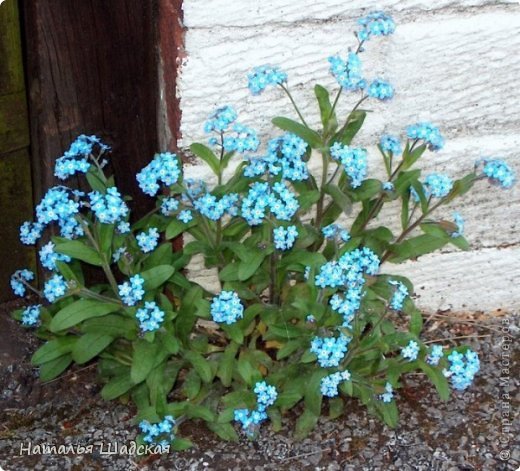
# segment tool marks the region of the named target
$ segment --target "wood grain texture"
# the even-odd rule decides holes
[[[34,167],[38,182],[37,193],[38,198],[46,188],[54,184],[53,169],[55,159],[60,156],[79,133],[96,134],[114,148],[110,160],[120,189],[134,198],[133,209],[140,215],[153,205],[153,201],[142,194],[135,183],[135,174],[149,162],[158,148],[157,129],[157,60],[153,0],[24,0],[22,4],[25,18],[31,122]]]

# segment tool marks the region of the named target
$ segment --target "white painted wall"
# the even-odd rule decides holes
[[[395,34],[389,38],[371,40],[363,57],[367,77],[383,76],[396,87],[396,97],[388,104],[370,103],[371,113],[355,144],[368,146],[371,156],[371,169],[376,176],[382,169],[373,146],[382,132],[401,133],[406,125],[421,120],[430,120],[439,125],[447,140],[446,148],[423,159],[424,169],[446,172],[457,178],[470,169],[475,159],[485,156],[503,156],[520,173],[520,2],[484,0],[439,1],[413,0],[292,0],[184,0],[186,58],[183,62],[178,86],[182,107],[181,146],[203,139],[202,124],[215,107],[229,103],[239,111],[241,122],[255,127],[263,137],[273,136],[272,116],[293,114],[281,91],[270,89],[257,98],[248,93],[246,74],[252,67],[268,63],[281,66],[289,75],[289,84],[306,117],[316,125],[319,119],[311,86],[317,82],[334,89],[334,79],[329,75],[327,57],[355,44],[353,33],[356,18],[376,8],[392,13],[398,25]],[[426,309],[483,310],[520,309],[520,233],[517,228],[520,212],[520,184],[508,192],[482,185],[456,206],[466,219],[467,236],[472,245],[471,253],[456,252],[452,249],[399,266],[389,265],[392,272],[406,272],[415,283],[419,305]],[[349,96],[339,109],[345,113],[356,99]],[[201,167],[195,166],[186,170],[193,175],[208,175]],[[395,208],[389,208],[386,214],[397,216]],[[200,265],[193,270],[204,278]]]

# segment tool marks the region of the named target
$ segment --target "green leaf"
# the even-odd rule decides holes
[[[296,423],[295,438],[298,439],[303,439],[313,430],[317,423],[319,416],[315,414],[306,408],[302,415],[298,419]]]
[[[113,337],[123,337],[131,339],[135,337],[137,330],[137,324],[135,320],[115,314],[110,314],[105,316],[86,320],[81,326],[81,331],[85,333],[100,333],[112,336]]]
[[[207,422],[214,422],[216,418],[214,413],[207,407],[202,405],[189,403],[186,405],[185,412],[186,416],[190,418],[199,418]]]
[[[340,188],[336,185],[332,184],[328,184],[324,186],[324,192],[330,195],[335,203],[343,212],[347,213],[352,207],[352,203],[348,195],[342,192]]]
[[[366,112],[361,110],[356,110],[350,114],[345,125],[339,130],[333,138],[331,144],[335,142],[340,142],[343,144],[350,145],[353,139],[357,133],[361,128],[366,117]]]
[[[406,170],[412,166],[422,155],[426,149],[426,144],[422,144],[411,152],[409,152],[408,145],[403,153],[403,159],[402,170]]]
[[[344,410],[344,402],[342,398],[338,397],[330,399],[329,400],[328,402],[329,406],[329,418],[333,420],[339,417],[343,414]]]
[[[72,361],[72,358],[70,354],[66,354],[45,363],[40,366],[39,375],[40,380],[43,382],[49,381],[57,377],[69,366]]]
[[[135,384],[139,384],[140,382],[144,381],[155,365],[158,346],[157,344],[151,343],[143,339],[141,339],[134,342],[134,350],[132,359],[131,374],[131,379]]]
[[[229,387],[231,384],[234,366],[235,358],[239,348],[238,344],[232,341],[226,348],[223,354],[220,359],[219,366],[217,371],[217,375],[221,380],[222,384],[226,387]]]
[[[198,143],[194,143],[190,145],[190,150],[197,156],[207,163],[214,173],[215,175],[219,174],[220,165],[219,161],[213,152],[210,148],[202,144]]]
[[[190,370],[186,375],[182,388],[184,393],[189,400],[193,400],[197,395],[200,391],[202,382],[200,377],[195,370]]]
[[[171,450],[174,451],[180,452],[185,450],[191,448],[193,444],[189,439],[184,438],[176,437],[173,443],[172,442]]]
[[[58,253],[70,256],[72,258],[80,260],[92,265],[98,266],[102,266],[103,262],[100,256],[97,251],[92,248],[88,246],[83,242],[79,240],[75,240],[71,241],[63,242],[56,243],[55,250]]]
[[[193,351],[189,351],[184,354],[185,359],[189,361],[205,383],[210,383],[213,379],[213,372],[210,363],[199,353]]]
[[[223,423],[207,422],[206,424],[209,429],[219,436],[222,440],[236,442],[240,439],[239,438],[235,430],[231,424],[227,423]]]
[[[173,219],[166,228],[165,235],[166,240],[170,240],[187,231],[188,229],[197,225],[197,220],[193,219],[187,223],[181,221],[176,219]]]
[[[72,358],[76,363],[81,364],[85,363],[95,357],[105,349],[113,340],[112,336],[97,332],[99,333],[88,333],[79,338],[72,351]]]
[[[92,189],[99,192],[104,194],[106,190],[107,186],[103,179],[101,178],[99,170],[92,166],[86,174],[87,181]]]
[[[404,241],[400,244],[394,245],[391,248],[392,256],[387,260],[393,263],[400,263],[409,259],[415,259],[422,255],[424,255],[435,251],[444,246],[449,241],[449,237],[440,238],[428,234],[424,234]]]
[[[275,404],[279,407],[285,409],[290,409],[300,401],[303,397],[303,392],[299,391],[285,391],[280,393],[277,399]]]
[[[410,321],[410,332],[415,335],[419,336],[422,330],[423,324],[423,318],[421,313],[418,309],[414,309],[411,314]]]
[[[416,169],[418,170],[414,170],[406,172],[401,172],[397,178],[394,183],[394,189],[397,194],[401,196],[406,195],[410,187],[412,182],[417,180],[420,176],[422,170]]]
[[[240,263],[238,270],[238,276],[240,281],[244,281],[248,279],[255,274],[258,269],[270,251],[266,250],[267,251],[248,251],[247,259]]]
[[[109,260],[111,256],[111,251],[112,243],[114,232],[114,224],[105,224],[99,223],[99,239],[100,243],[99,243],[101,251],[106,255]]]
[[[381,182],[376,179],[368,179],[363,181],[363,182],[358,188],[350,190],[349,193],[354,201],[361,201],[368,200],[380,193],[381,189]]]
[[[330,101],[329,93],[326,88],[318,84],[314,86],[314,91],[318,102],[323,129],[327,132],[331,131],[334,132],[337,127],[337,121],[336,114],[332,112],[332,105]]]
[[[52,332],[57,332],[74,326],[88,319],[102,316],[119,310],[121,305],[113,303],[114,304],[92,300],[86,300],[82,299],[77,301],[76,301],[62,309],[52,318],[49,328]]]
[[[101,391],[101,395],[104,400],[112,400],[124,394],[134,387],[135,383],[131,380],[129,371],[124,373],[113,378],[103,387]]]
[[[33,355],[31,361],[35,365],[39,365],[46,363],[71,352],[78,337],[68,336],[67,336],[54,339],[47,342],[38,349]]]
[[[435,368],[429,365],[421,360],[417,360],[418,365],[423,372],[427,375],[434,385],[440,397],[444,401],[448,401],[450,394],[450,389],[449,384],[447,379],[439,368]]]
[[[301,138],[309,144],[311,148],[319,148],[323,145],[321,137],[317,132],[311,129],[306,126],[295,121],[284,117],[277,117],[272,120],[273,124],[278,127],[285,131],[288,131],[295,134]]]
[[[144,281],[144,290],[151,290],[155,289],[159,287],[167,281],[174,273],[174,268],[169,265],[160,265],[151,269],[144,271],[140,274]]]
[[[384,422],[391,428],[396,428],[398,424],[399,419],[399,415],[396,403],[393,401],[386,403],[381,401],[377,401],[376,406],[382,414]]]

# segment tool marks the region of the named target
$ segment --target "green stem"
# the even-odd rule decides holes
[[[78,293],[80,296],[105,302],[121,304],[121,302],[117,299],[111,298],[94,292],[86,288],[81,288]]]
[[[309,127],[294,100],[288,88],[282,84],[281,83],[281,87],[285,92],[289,98],[293,106],[301,121],[304,126]]]

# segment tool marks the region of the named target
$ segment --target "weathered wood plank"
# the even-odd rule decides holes
[[[123,192],[132,195],[135,212],[141,214],[153,206],[153,200],[142,194],[135,183],[135,173],[149,162],[158,149],[157,128],[157,99],[158,95],[157,64],[153,0],[23,0],[26,36],[30,120],[34,170],[41,185],[35,189],[38,198],[47,187],[55,183],[53,172],[54,160],[59,157],[77,135],[82,133],[97,134],[112,147],[111,165],[117,176],[117,183]],[[70,183],[80,185],[80,181]]]
[[[20,27],[17,0],[6,0],[0,7],[0,95],[20,91],[24,89],[24,82],[22,62],[22,53],[20,41]]]
[[[29,135],[27,109],[25,91],[8,95],[0,96],[0,155],[9,152],[29,146]]]

